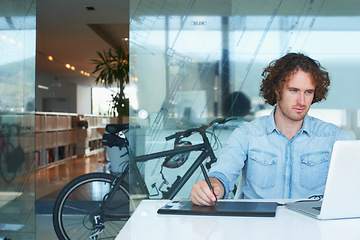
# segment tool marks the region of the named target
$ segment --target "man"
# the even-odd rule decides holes
[[[328,170],[332,148],[335,141],[346,139],[345,133],[339,128],[334,125],[307,115],[309,109],[311,105],[326,98],[330,82],[328,74],[320,63],[302,54],[290,53],[272,63],[262,72],[263,79],[260,91],[265,102],[275,107],[271,114],[240,125],[231,135],[226,146],[222,150],[218,158],[218,162],[211,170],[209,176],[216,198],[204,180],[194,184],[191,194],[191,201],[198,205],[214,205],[217,198],[226,198],[242,172],[241,191],[240,198],[261,198],[274,199],[307,198],[313,195],[322,195],[324,191]]]

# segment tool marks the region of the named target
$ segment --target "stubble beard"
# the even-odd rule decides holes
[[[300,114],[296,116],[295,115],[290,113],[292,112],[284,110],[283,109],[281,106],[280,102],[278,102],[277,105],[278,105],[281,112],[284,117],[289,119],[290,120],[298,122],[298,121],[302,121],[305,117],[309,109],[305,110],[304,110],[303,114]],[[302,107],[306,107],[304,106],[299,106]],[[294,115],[294,116],[291,116],[293,115]]]

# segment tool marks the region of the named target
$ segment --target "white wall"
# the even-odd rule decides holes
[[[76,88],[76,102],[73,104],[77,106],[77,113],[80,114],[90,114],[92,113],[91,102],[91,88],[90,86],[82,85],[77,85]]]
[[[56,78],[52,76],[42,73],[36,72],[36,111],[59,111],[54,105],[54,110],[49,109],[45,110],[43,108],[43,103],[44,99],[53,102],[62,102],[66,106],[62,106],[60,111],[62,112],[77,113],[76,98],[76,84],[71,82],[66,79]],[[47,90],[39,88],[38,85],[49,87]]]
[[[83,114],[92,114],[91,101],[91,86],[85,85],[78,85],[72,82],[67,79],[61,79],[42,73],[36,72],[36,111],[44,111],[65,112]],[[51,109],[44,110],[43,103],[44,99],[49,103],[54,103],[54,108],[53,110]],[[37,87],[41,85],[48,87],[50,89],[46,90]],[[55,106],[59,104],[63,106]]]

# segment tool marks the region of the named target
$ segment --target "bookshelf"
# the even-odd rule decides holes
[[[62,160],[67,160],[76,157],[76,122],[77,116],[76,114],[62,113],[57,113],[37,112],[35,115],[35,153],[36,167],[38,168],[46,166],[57,163]]]
[[[78,115],[78,121],[85,121],[89,124],[87,128],[81,128],[77,129],[76,146],[77,144],[77,155],[82,156],[88,156],[103,151],[102,142],[102,137],[105,130],[105,126],[110,123],[110,118],[106,117],[91,115]]]
[[[40,112],[35,113],[35,152],[36,168],[42,168],[57,164],[80,156],[88,156],[103,151],[101,142],[103,130],[109,121],[108,117],[88,115],[82,115],[66,113]],[[88,128],[78,126],[78,121],[88,121]]]

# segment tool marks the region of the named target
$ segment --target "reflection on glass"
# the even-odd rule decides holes
[[[0,111],[0,227],[1,237],[7,237],[10,239],[35,239],[35,207],[34,170],[34,127],[35,95],[34,91],[35,77],[35,37],[36,33],[35,28],[35,2],[24,1],[21,0],[17,1],[8,1],[2,2],[2,7],[0,17]]]
[[[236,0],[232,1],[165,1],[157,5],[148,0],[139,2],[130,2],[130,40],[131,66],[132,86],[136,87],[138,107],[147,111],[149,115],[146,121],[140,119],[136,113],[132,115],[134,123],[141,124],[147,133],[143,143],[147,152],[171,148],[172,144],[163,140],[165,136],[179,128],[186,128],[208,122],[208,118],[236,116],[239,120],[225,131],[231,132],[239,122],[251,120],[272,109],[259,97],[262,71],[268,63],[289,52],[302,52],[319,61],[330,72],[332,82],[331,89],[326,101],[313,105],[311,113],[327,121],[332,122],[345,129],[353,138],[360,139],[358,112],[360,100],[356,90],[360,88],[360,82],[357,78],[357,66],[360,59],[360,48],[358,42],[360,31],[360,18],[352,11],[359,3],[322,2],[310,1],[265,1],[257,5]],[[159,163],[146,163],[145,179],[159,179],[159,172],[152,169],[160,167]],[[227,136],[220,140],[225,144]]]

